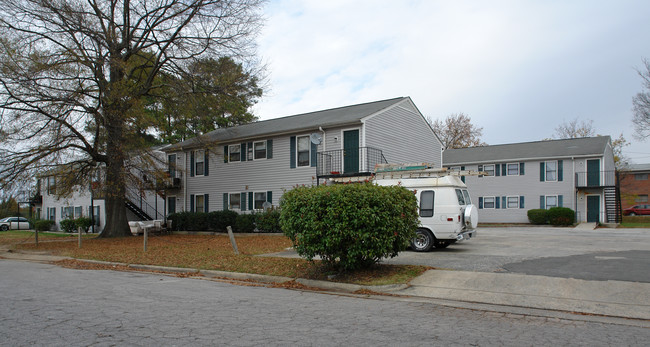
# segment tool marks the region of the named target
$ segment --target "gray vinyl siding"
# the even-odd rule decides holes
[[[524,208],[509,209],[505,208],[493,209],[479,209],[479,223],[528,223],[527,210],[540,208],[540,195],[562,195],[562,206],[574,209],[573,169],[571,160],[563,160],[563,180],[554,182],[540,182],[540,161],[530,161],[524,162],[524,175],[510,176],[468,176],[464,178],[474,204],[478,206],[479,197],[493,196],[500,198],[504,196],[524,196]],[[466,170],[478,170],[478,164],[464,165]],[[519,163],[521,162],[500,162],[495,164]]]
[[[219,144],[216,149],[210,152],[209,165],[209,176],[203,176],[187,177],[187,198],[184,204],[186,210],[190,209],[189,195],[209,194],[209,211],[223,210],[223,194],[239,192],[263,192],[272,191],[272,204],[278,207],[280,198],[284,190],[288,190],[297,185],[316,185],[315,177],[316,167],[304,167],[290,168],[290,136],[258,138],[256,141],[273,139],[273,158],[241,162],[234,162],[224,163],[223,146],[233,144],[240,144],[240,142],[226,143]],[[296,133],[295,136],[310,135],[306,133]],[[189,161],[189,155],[185,156]]]
[[[398,105],[365,120],[365,146],[381,149],[384,155],[389,163],[402,163],[425,162],[433,163],[437,167],[442,167],[441,145],[431,128],[421,114],[413,112],[413,107],[409,102],[404,101]]]

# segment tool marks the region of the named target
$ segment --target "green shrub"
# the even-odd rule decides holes
[[[318,255],[326,264],[341,270],[352,270],[367,267],[386,257],[394,257],[401,251],[406,249],[419,223],[415,195],[410,190],[397,186],[386,187],[366,183],[311,187],[298,187],[285,193],[281,199],[281,209],[280,224],[286,236],[290,238],[299,255],[309,260]]]
[[[224,211],[217,211],[209,212],[208,215],[209,222],[208,223],[211,230],[219,232],[227,232],[227,226],[231,226],[234,228],[235,223],[237,218],[239,214],[237,212],[229,210]]]
[[[553,207],[548,210],[547,213],[548,220],[551,225],[561,225],[565,226],[574,224],[575,218],[575,214],[573,210],[569,208],[563,207]]]
[[[234,224],[233,230],[234,232],[245,233],[251,233],[255,231],[256,225],[256,214],[239,214],[236,219],[235,226]]]
[[[259,232],[281,232],[280,221],[280,209],[270,209],[261,213],[256,214],[257,219],[256,224]]]
[[[62,230],[63,231],[70,233],[76,232],[77,228],[76,224],[74,219],[67,219],[63,220],[59,223]]]
[[[51,220],[36,220],[34,223],[34,228],[38,231],[50,231],[51,229],[55,224],[55,222]]]
[[[548,223],[547,210],[545,209],[532,209],[527,211],[527,215],[529,220],[531,224],[543,225]]]
[[[82,230],[83,231],[87,233],[89,229],[92,224],[91,218],[87,217],[81,217],[74,220],[77,228],[81,228]]]

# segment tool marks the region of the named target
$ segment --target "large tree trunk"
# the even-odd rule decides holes
[[[131,234],[126,214],[126,182],[125,161],[123,137],[123,130],[124,124],[121,120],[123,111],[112,109],[107,111],[107,119],[109,123],[107,126],[107,145],[106,149],[107,153],[105,195],[106,225],[99,237],[116,237],[131,236]]]

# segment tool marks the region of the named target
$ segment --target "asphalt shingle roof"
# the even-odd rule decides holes
[[[301,114],[268,120],[227,128],[220,128],[201,136],[200,139],[194,138],[183,141],[172,145],[164,150],[169,151],[177,150],[180,148],[190,148],[200,143],[204,143],[225,142],[291,132],[295,132],[303,130],[314,130],[320,127],[326,128],[327,127],[348,124],[358,123],[364,118],[405,100],[407,96],[390,99],[330,109]]]
[[[599,136],[595,137],[530,142],[495,145],[457,149],[448,149],[443,152],[443,165],[448,165],[503,161],[557,158],[575,157],[595,155],[602,155],[605,151],[606,147],[610,142],[610,136]]]

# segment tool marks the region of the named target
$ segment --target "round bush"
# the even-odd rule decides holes
[[[255,227],[256,215],[254,214],[239,214],[235,222],[234,232],[243,233],[251,233],[255,231],[256,225]]]
[[[548,223],[547,210],[545,209],[532,209],[527,211],[527,215],[529,220],[531,224],[541,225],[546,224]]]
[[[69,233],[76,232],[76,229],[77,227],[74,219],[67,219],[60,221],[60,223],[59,223],[62,230]]]
[[[34,223],[34,228],[38,231],[50,231],[51,229],[55,224],[55,222],[51,220],[36,220]]]
[[[257,217],[256,223],[258,231],[263,232],[281,232],[280,221],[280,209],[270,209],[256,215]]]
[[[75,224],[78,229],[80,227],[82,230],[83,231],[87,233],[92,223],[91,219],[87,217],[82,217],[75,219]]]
[[[575,220],[575,214],[573,210],[569,208],[561,207],[553,207],[548,210],[547,214],[550,225],[559,225],[563,226],[572,225]]]
[[[406,248],[413,237],[419,222],[415,195],[405,188],[396,186],[388,187],[365,183],[359,184],[333,185],[313,187],[298,187],[285,193],[281,199],[280,225],[286,236],[290,238],[299,255],[309,260],[318,255],[328,265],[344,270],[352,270],[370,266],[386,257],[393,257]]]

